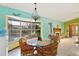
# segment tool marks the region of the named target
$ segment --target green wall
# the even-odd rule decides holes
[[[76,18],[69,21],[65,22],[64,23],[64,34],[67,35],[68,35],[68,27],[70,23],[78,23],[79,26],[79,18]],[[78,30],[78,36],[79,34],[79,28]]]
[[[18,17],[30,18],[31,19],[32,14],[27,12],[21,11],[17,9],[7,7],[1,6],[0,7],[0,29],[4,29],[5,31],[6,21],[6,15],[13,15],[13,13],[20,14],[22,14]],[[52,24],[52,28],[56,27],[58,24],[62,29],[62,34],[64,30],[64,26],[63,25],[64,23],[60,21],[58,21],[55,19],[53,20],[49,18],[45,17],[41,17],[40,19],[43,24],[42,26],[43,30],[43,38],[48,38],[49,28],[48,27],[48,23],[51,22]],[[3,34],[4,34],[1,30],[0,35]],[[2,33],[1,34],[1,32],[2,32]]]

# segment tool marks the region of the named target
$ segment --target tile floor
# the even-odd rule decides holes
[[[75,44],[76,40],[77,41],[76,37],[72,37],[74,38],[69,38],[61,39],[61,42],[59,43],[58,50],[58,56],[79,56],[79,44]]]
[[[21,48],[17,48],[13,50],[8,53],[9,56],[21,56],[20,49]]]
[[[75,44],[76,40],[76,37],[72,37],[74,38],[67,38],[61,39],[61,43],[60,41],[58,48],[58,52],[57,56],[79,56],[79,45]],[[14,50],[10,52],[9,51],[9,56],[20,56],[20,48],[18,48]]]
[[[6,48],[8,43],[7,36],[1,36],[0,39],[0,56],[6,56],[7,52],[6,53]]]

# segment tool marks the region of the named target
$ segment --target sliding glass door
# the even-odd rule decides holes
[[[19,38],[20,36],[20,30],[21,24],[20,26],[20,21],[15,21],[14,19],[8,18],[8,29],[9,41],[13,41]]]
[[[21,37],[23,37],[27,35],[34,34],[40,35],[41,37],[40,33],[41,35],[41,31],[40,22],[37,22],[25,21],[20,20],[8,17],[8,32],[9,38],[9,42],[19,39]],[[37,33],[38,33],[39,34],[37,34]]]

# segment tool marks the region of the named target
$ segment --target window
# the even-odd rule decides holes
[[[78,33],[78,26],[76,26],[76,36]]]
[[[52,34],[52,23],[48,23],[49,27],[49,34]]]
[[[12,18],[8,18],[8,30],[9,38],[9,42],[16,40],[21,37],[25,36],[26,35],[32,34],[36,34],[36,32],[38,32],[40,36],[41,31],[40,33],[41,27],[40,26],[40,22],[35,22],[25,21],[17,20]],[[38,34],[37,33],[37,35],[38,35]]]
[[[8,17],[8,31],[9,37],[9,41],[12,41],[18,39],[20,36],[20,30],[21,24],[20,26],[20,21],[16,21],[12,19],[9,19]]]

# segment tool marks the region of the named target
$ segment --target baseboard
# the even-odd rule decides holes
[[[9,52],[17,48],[19,48],[19,46],[18,46],[10,50],[7,51]]]

